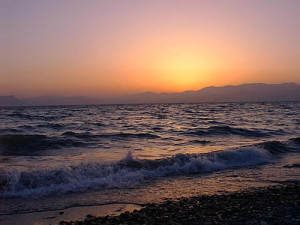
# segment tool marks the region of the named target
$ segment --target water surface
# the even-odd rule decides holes
[[[166,104],[134,105],[61,106],[37,107],[9,107],[0,109],[0,199],[0,215],[28,212],[62,209],[76,206],[99,205],[115,203],[124,203],[137,204],[162,201],[167,198],[187,197],[192,195],[220,193],[299,179],[300,121],[299,117],[300,102],[282,103]]]

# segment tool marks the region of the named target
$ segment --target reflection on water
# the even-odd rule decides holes
[[[101,159],[101,152],[106,151],[112,154],[131,150],[139,158],[156,158],[170,156],[180,153],[197,153],[223,149],[271,139],[284,139],[284,137],[292,137],[299,134],[299,122],[298,114],[300,107],[300,103],[228,103],[226,104],[175,104],[129,105],[79,106],[28,107],[8,108],[2,108],[0,116],[0,137],[1,157],[2,161],[14,159],[18,156],[39,156],[39,160],[52,160],[53,164],[59,157],[63,156],[65,160],[73,161],[74,157],[88,152],[99,153],[98,158]]]
[[[93,205],[111,203],[143,203],[199,194],[209,194],[237,190],[253,186],[261,186],[288,180],[299,180],[299,162],[292,159],[298,158],[300,143],[299,139],[300,127],[299,113],[300,103],[215,103],[213,104],[167,104],[133,105],[66,106],[1,108],[0,119],[0,190],[1,202],[0,214],[41,209],[47,210],[64,208],[76,205]]]

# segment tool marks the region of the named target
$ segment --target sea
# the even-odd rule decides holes
[[[72,220],[83,219],[86,214],[98,215],[115,214],[129,210],[138,209],[146,204],[199,195],[221,194],[300,180],[300,102],[265,102],[261,103],[224,103],[101,105],[18,107],[0,107],[0,224],[57,224],[61,220]]]

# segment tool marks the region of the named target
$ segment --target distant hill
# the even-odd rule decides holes
[[[144,103],[186,103],[209,102],[253,102],[276,101],[300,101],[300,85],[295,83],[273,84],[254,83],[250,84],[245,84],[234,86],[231,85],[222,87],[207,87],[197,91],[186,91],[178,93],[159,93],[147,92],[128,96],[104,98],[91,98],[83,96],[64,97],[60,96],[45,96],[33,98],[19,99],[14,96],[0,96],[0,106],[46,105],[66,105],[99,104],[115,104],[119,103],[123,104]]]
[[[294,83],[274,84],[253,83],[251,84],[244,84],[236,86],[212,87],[207,87],[197,91],[188,91],[177,93],[154,93],[148,92],[136,95],[131,97],[131,99],[128,99],[128,103],[133,102],[154,103],[166,103],[164,102],[173,103],[214,102],[251,102],[274,101],[300,101],[300,85]]]
[[[20,99],[14,96],[0,96],[0,106],[39,106],[46,105],[44,106],[51,105],[68,105],[89,104],[94,104],[98,102],[98,99],[88,98],[90,97],[78,96],[71,97],[55,96],[44,96],[32,98],[28,98]]]
[[[12,95],[10,96],[0,96],[0,106],[17,106],[22,105],[22,101],[19,99]]]

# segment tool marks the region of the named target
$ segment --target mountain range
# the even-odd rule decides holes
[[[43,96],[31,98],[18,98],[13,95],[9,96],[0,96],[0,106],[30,106],[53,105],[73,105],[106,104],[123,104],[156,103],[187,103],[210,102],[253,102],[296,101],[300,101],[300,85],[293,83],[274,84],[252,83],[250,84],[244,84],[235,86],[231,85],[220,87],[213,87],[215,86],[208,87],[195,91],[188,91],[173,93],[160,93],[146,92],[133,95],[129,95],[117,97],[108,97],[94,98],[83,96],[73,96],[69,97],[61,96]]]

